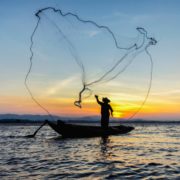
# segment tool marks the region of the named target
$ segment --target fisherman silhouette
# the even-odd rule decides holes
[[[102,129],[106,130],[108,129],[109,121],[110,112],[113,117],[113,110],[109,103],[110,103],[110,101],[107,97],[103,98],[102,97],[102,101],[103,102],[99,101],[98,95],[95,95],[95,97],[97,101],[98,104],[101,105],[101,125]]]

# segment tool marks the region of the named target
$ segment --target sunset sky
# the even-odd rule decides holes
[[[30,43],[30,36],[36,24],[37,20],[34,14],[37,10],[49,6],[59,8],[64,12],[72,12],[87,20],[92,20],[102,25],[108,26],[115,34],[117,38],[122,44],[129,45],[137,38],[137,34],[136,27],[143,27],[148,31],[148,35],[155,38],[158,42],[157,45],[149,48],[154,64],[152,87],[149,97],[144,107],[134,118],[170,120],[180,120],[180,40],[179,36],[180,30],[180,0],[139,0],[135,1],[131,0],[47,0],[31,0],[27,1],[19,0],[0,0],[0,25],[1,29],[0,38],[0,70],[1,74],[0,79],[1,84],[0,95],[0,113],[35,114],[45,114],[45,112],[33,102],[24,86],[24,79],[28,70],[30,53],[29,49]],[[73,105],[78,96],[78,93],[81,89],[81,73],[74,61],[70,60],[70,56],[63,44],[60,37],[55,29],[46,21],[42,21],[35,38],[35,44],[34,49],[35,53],[32,73],[28,82],[34,95],[41,104],[53,114],[64,116],[87,116],[91,115],[95,116],[99,115],[99,107],[95,101],[94,94],[98,94],[101,98],[106,96],[111,99],[111,104],[115,111],[114,116],[118,118],[127,118],[133,114],[138,108],[144,99],[148,88],[150,65],[148,56],[144,53],[137,56],[129,68],[116,79],[105,84],[99,84],[96,86],[92,87],[93,92],[92,96],[84,100],[81,109]],[[82,59],[87,71],[87,81],[91,82],[98,74],[103,72],[103,68],[108,69],[108,66],[119,57],[119,52],[116,51],[110,39],[96,28],[80,25],[84,28],[82,32],[87,35],[88,40],[82,38],[77,44],[78,53]],[[78,39],[71,29],[68,39],[74,38],[74,41]],[[59,21],[59,26],[64,29],[63,24]],[[75,28],[82,28],[74,22]],[[51,18],[58,18],[52,15]]]

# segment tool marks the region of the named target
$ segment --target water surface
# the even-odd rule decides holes
[[[36,138],[25,138],[24,135],[32,134],[37,128],[37,126],[14,126],[0,125],[0,179],[97,179],[146,179],[180,179],[180,142],[179,137],[180,133],[178,124],[168,124],[156,125],[150,124],[148,125],[134,125],[136,129],[129,134],[125,135],[121,135],[111,136],[105,139],[101,138],[65,139],[63,139],[47,126],[40,130],[40,131],[36,136]]]

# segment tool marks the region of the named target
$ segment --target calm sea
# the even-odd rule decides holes
[[[87,180],[96,179],[120,179],[124,180],[129,179],[135,180],[140,179],[148,180],[146,179],[180,179],[180,125],[176,124],[163,124],[157,125],[149,124],[147,125],[134,125],[136,129],[129,134],[112,136],[106,139],[98,138],[68,139],[62,139],[52,130],[47,126],[42,128],[35,138],[25,138],[24,135],[32,134],[37,128],[37,126],[14,126],[0,125],[0,180],[7,179],[37,179],[83,179]]]

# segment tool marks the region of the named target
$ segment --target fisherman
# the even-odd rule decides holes
[[[97,101],[98,104],[101,105],[101,127],[105,130],[106,130],[108,129],[109,121],[110,112],[112,117],[113,115],[113,110],[109,103],[110,103],[110,101],[107,97],[103,98],[102,97],[102,101],[103,102],[99,101],[98,95],[95,95],[95,97]]]

